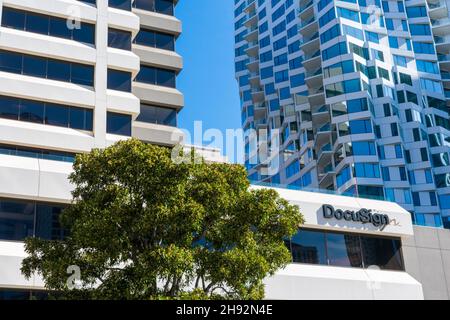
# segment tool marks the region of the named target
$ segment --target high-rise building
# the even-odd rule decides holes
[[[76,153],[88,152],[93,148],[103,148],[119,140],[135,137],[147,142],[162,145],[172,145],[177,142],[181,132],[177,128],[177,113],[184,105],[183,96],[176,88],[176,77],[182,68],[183,60],[175,51],[175,42],[181,31],[181,23],[174,15],[174,8],[178,0],[173,0],[0,0],[0,256],[0,288],[27,288],[40,285],[34,278],[26,282],[20,274],[20,266],[24,253],[22,240],[30,235],[49,239],[60,238],[63,234],[59,227],[58,216],[62,208],[71,202],[70,186],[67,180]]]
[[[448,0],[407,1],[353,0],[340,1],[324,0],[235,0],[235,68],[241,96],[242,125],[245,131],[253,129],[259,131],[258,140],[278,144],[280,149],[276,157],[267,159],[254,156],[250,142],[246,146],[246,164],[251,181],[334,190],[342,194],[381,198],[398,203],[411,213],[415,224],[430,226],[450,226],[450,123],[449,118],[450,92],[450,4]],[[275,159],[279,165],[278,173],[268,173],[267,168]],[[279,129],[279,140],[274,134]]]

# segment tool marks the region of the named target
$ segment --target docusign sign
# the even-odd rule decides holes
[[[343,220],[348,221],[359,222],[365,224],[370,223],[382,230],[388,225],[390,224],[390,219],[388,215],[384,214],[374,213],[372,210],[363,208],[358,211],[336,209],[331,205],[325,204],[327,205],[323,205],[323,214],[324,218],[329,219]]]

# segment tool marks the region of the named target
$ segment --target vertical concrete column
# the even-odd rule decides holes
[[[107,104],[107,77],[108,61],[107,57],[108,31],[108,0],[97,0],[97,12],[96,35],[96,47],[97,55],[95,69],[95,98],[94,123],[94,127],[95,147],[102,148],[106,147],[106,126]]]
[[[1,26],[2,15],[3,1],[4,0],[0,0],[0,24]]]

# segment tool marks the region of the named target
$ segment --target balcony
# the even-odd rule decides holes
[[[258,40],[258,36],[259,32],[258,30],[259,30],[257,26],[252,26],[252,27],[248,29],[248,33],[244,36],[244,39],[249,42],[254,42]]]
[[[300,4],[300,6],[298,10],[298,14],[300,18],[305,19],[309,18],[307,17],[309,16],[313,16],[314,14],[314,7],[313,5],[314,1],[310,0],[302,4]]]
[[[244,24],[247,28],[251,28],[251,27],[256,25],[257,27],[258,20],[258,16],[256,12],[256,10],[249,12],[247,16],[247,19],[244,23]]]
[[[253,72],[249,74],[249,81],[252,86],[256,87],[260,86],[260,73],[258,72]]]
[[[447,6],[445,0],[440,0],[436,1],[429,1],[427,2],[428,6],[430,19],[437,19],[444,18],[448,15],[447,13],[448,11]]]
[[[248,70],[252,73],[258,72],[259,70],[259,58],[254,57],[250,57],[249,60],[249,61],[246,66]]]
[[[247,5],[244,10],[246,12],[251,12],[256,10],[256,0],[248,0],[247,3]]]
[[[265,98],[264,93],[264,91],[262,87],[257,87],[255,88],[251,88],[251,92],[252,98],[253,103],[259,103],[263,102]]]
[[[248,44],[248,48],[246,49],[246,53],[249,57],[258,58],[259,56],[259,42],[257,41],[249,41]]]
[[[433,34],[436,36],[448,36],[446,35],[450,34],[450,18],[447,17],[445,18],[435,20],[431,20],[431,25],[433,30]]]
[[[332,154],[333,154],[332,150],[332,146],[331,143],[329,143],[321,147],[317,153],[317,162],[320,163],[324,161],[326,161],[326,163],[330,162]]]

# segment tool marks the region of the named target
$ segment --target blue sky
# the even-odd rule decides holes
[[[225,135],[225,130],[240,128],[240,107],[238,91],[238,86],[234,77],[234,29],[233,0],[181,0],[176,8],[176,16],[183,22],[183,32],[177,42],[177,51],[184,57],[184,68],[177,80],[177,88],[185,95],[185,107],[179,115],[179,127],[193,132],[194,121],[203,120],[203,130],[214,128],[221,130]],[[208,145],[208,140],[203,143]]]

